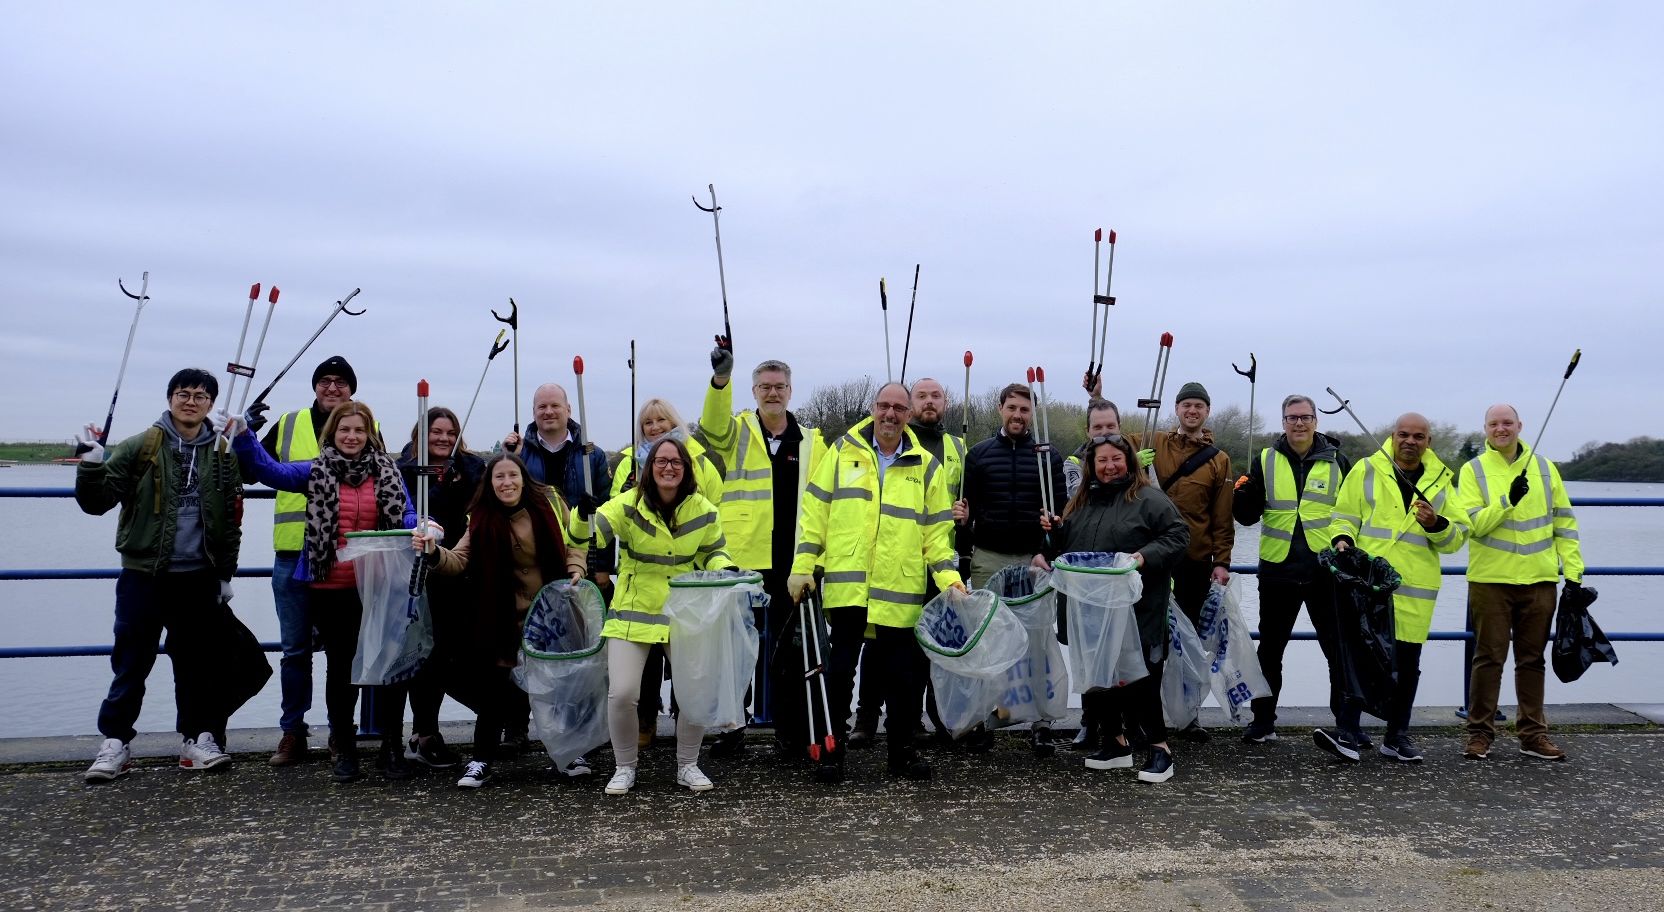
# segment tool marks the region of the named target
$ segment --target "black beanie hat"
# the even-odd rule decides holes
[[[315,388],[320,379],[325,376],[332,375],[338,376],[346,381],[351,392],[356,393],[357,379],[354,370],[344,357],[335,355],[320,363],[314,371],[312,377],[312,384]]]
[[[1198,382],[1192,381],[1184,384],[1180,389],[1174,400],[1175,404],[1188,399],[1198,399],[1211,406],[1211,400],[1204,386]]]

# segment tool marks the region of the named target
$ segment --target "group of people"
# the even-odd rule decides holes
[[[880,386],[868,416],[831,441],[791,412],[792,369],[771,359],[751,370],[753,407],[734,411],[733,352],[719,339],[698,425],[689,427],[666,399],[649,399],[637,417],[640,441],[611,459],[585,440],[558,383],[536,388],[532,424],[487,459],[468,450],[454,411],[430,407],[398,454],[391,452],[345,357],[329,357],[313,371],[313,403],[268,422],[263,404],[213,424],[218,385],[210,372],[185,368],[169,379],[166,411],[149,430],[106,448],[89,425],[75,497],[89,514],[120,507],[113,681],[97,719],[104,740],[85,779],[107,782],[132,768],[129,741],[163,630],[175,672],[182,769],[221,767],[231,701],[214,697],[225,633],[239,546],[243,484],[258,481],[275,489],[273,590],[280,630],[281,736],[269,763],[286,767],[311,757],[312,654],[324,651],[331,776],[342,784],[360,778],[352,667],[362,615],[353,563],[336,559],[348,532],[406,530],[428,574],[434,648],[412,679],[375,689],[376,767],[389,780],[410,777],[413,764],[462,770],[459,787],[488,784],[504,746],[527,742],[530,705],[513,678],[528,608],[548,583],[589,578],[604,593],[608,726],[615,767],[605,792],[625,795],[636,785],[639,752],[653,743],[664,676],[674,677],[675,649],[664,607],[671,579],[688,571],[739,568],[759,573],[768,599],[754,620],[766,638],[749,701],[772,722],[778,751],[810,763],[821,782],[842,781],[848,752],[875,744],[882,713],[889,773],[918,781],[933,772],[916,747],[928,702],[928,664],[912,632],[925,604],[943,590],[982,586],[1011,565],[1043,567],[1071,551],[1129,554],[1144,584],[1134,612],[1148,675],[1128,685],[1086,692],[1077,743],[1091,769],[1132,769],[1136,747],[1147,746],[1136,777],[1162,783],[1176,770],[1159,694],[1169,639],[1168,594],[1194,626],[1213,587],[1229,583],[1235,523],[1259,526],[1260,664],[1271,691],[1254,699],[1246,743],[1274,741],[1285,648],[1303,604],[1328,662],[1333,726],[1313,732],[1317,746],[1350,763],[1373,746],[1342,676],[1334,586],[1317,555],[1354,548],[1389,561],[1404,581],[1394,594],[1397,682],[1380,754],[1405,763],[1423,759],[1407,730],[1440,577],[1439,556],[1469,546],[1469,607],[1475,632],[1465,757],[1489,756],[1502,666],[1514,648],[1521,752],[1559,761],[1543,712],[1544,657],[1558,580],[1578,586],[1583,570],[1571,506],[1555,465],[1522,444],[1518,411],[1500,404],[1485,412],[1486,451],[1454,471],[1433,453],[1428,419],[1406,412],[1380,447],[1355,466],[1324,433],[1311,398],[1292,394],[1281,403],[1282,432],[1238,478],[1206,425],[1212,402],[1201,383],[1186,383],[1175,397],[1176,427],[1140,437],[1122,432],[1119,411],[1087,378],[1089,441],[1068,457],[1035,438],[1033,393],[1018,382],[999,391],[1000,429],[973,445],[945,430],[946,389],[931,378]],[[816,723],[805,710],[799,603],[813,591],[825,614],[831,748],[810,758]],[[705,730],[677,719],[676,783],[698,792],[714,787],[699,765]],[[440,736],[438,710],[447,693],[477,714],[467,763]],[[733,758],[747,751],[744,727],[716,735],[710,753]],[[419,516],[410,494],[427,478],[427,515]],[[1056,746],[1040,723],[1031,735],[1037,753]],[[560,771],[572,777],[591,772],[582,757]],[[1194,721],[1174,737],[1209,737]]]

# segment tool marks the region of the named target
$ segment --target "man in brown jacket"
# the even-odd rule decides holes
[[[1187,382],[1179,390],[1175,402],[1178,430],[1156,432],[1150,445],[1154,452],[1153,468],[1155,479],[1178,509],[1190,529],[1190,542],[1185,556],[1173,574],[1173,593],[1180,607],[1192,624],[1196,625],[1212,583],[1227,584],[1234,537],[1232,502],[1234,480],[1228,455],[1213,444],[1211,430],[1204,426],[1211,409],[1210,397],[1201,383]]]

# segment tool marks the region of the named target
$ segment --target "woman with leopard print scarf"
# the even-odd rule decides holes
[[[343,783],[359,778],[353,711],[358,689],[351,682],[351,667],[357,648],[363,608],[358,595],[353,564],[335,560],[348,532],[413,528],[416,521],[415,510],[394,458],[387,453],[369,407],[351,400],[335,408],[322,428],[320,456],[312,460],[284,463],[273,460],[250,431],[238,435],[233,442],[240,463],[250,468],[259,481],[277,490],[307,494],[307,510],[304,559],[297,564],[296,578],[308,581],[314,614],[326,655],[326,704],[335,758],[332,778]],[[398,737],[383,743],[378,764],[388,778],[408,778],[409,772]],[[401,731],[402,720],[380,720],[382,731]],[[384,700],[377,703],[402,714],[402,701]]]

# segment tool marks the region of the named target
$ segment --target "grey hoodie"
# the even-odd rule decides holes
[[[201,479],[197,466],[197,458],[201,447],[213,444],[214,433],[211,421],[205,421],[191,441],[183,439],[174,424],[171,413],[165,411],[154,424],[164,432],[164,445],[174,448],[177,455],[175,477],[168,480],[178,493],[178,509],[173,547],[168,566],[168,572],[186,572],[202,570],[208,566],[201,513]]]

